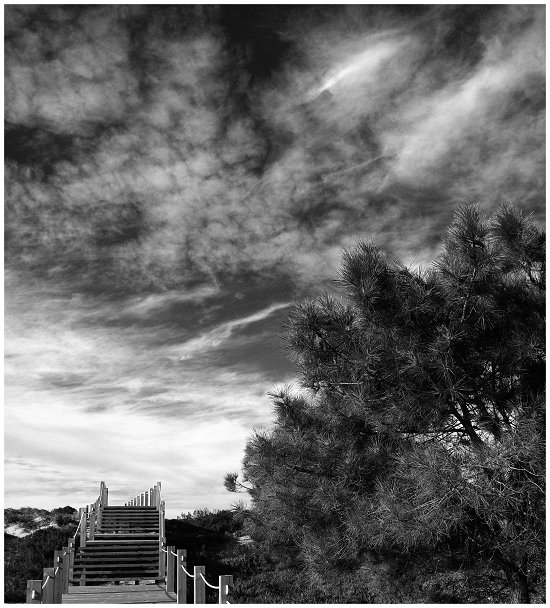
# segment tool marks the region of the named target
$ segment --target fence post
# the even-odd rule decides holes
[[[79,508],[80,522],[80,547],[83,548],[86,546],[86,513],[84,508]]]
[[[176,566],[177,570],[176,574],[177,584],[177,604],[187,604],[187,576],[181,567],[187,568],[187,550],[177,550]]]
[[[27,604],[41,604],[42,591],[41,587],[43,582],[40,580],[27,580],[26,601]]]
[[[96,521],[96,513],[95,508],[92,510],[90,510],[90,514],[89,533],[89,540],[94,540],[95,535]]]
[[[101,501],[98,501],[97,514],[96,527],[96,531],[99,531],[102,521],[102,516],[104,505]]]
[[[233,603],[233,575],[220,575],[219,578],[219,586],[220,590],[219,595],[219,604]]]
[[[73,579],[74,573],[74,569],[75,547],[75,538],[68,538],[69,560],[69,571],[68,580]]]
[[[63,564],[63,550],[55,550],[54,553],[54,599],[53,603],[58,604],[62,604],[62,597],[64,581]]]
[[[164,552],[162,550],[163,544],[165,544],[165,506],[163,501],[160,506],[159,513],[159,577],[163,578],[165,570]]]
[[[43,568],[42,593],[42,604],[54,604],[54,580],[53,578],[54,574],[54,568]]]
[[[205,584],[201,574],[204,576],[205,574],[205,566],[194,566],[194,604],[206,604],[205,595]]]
[[[70,551],[68,545],[67,547],[63,547],[62,552],[63,581],[62,590],[63,593],[68,593],[69,583],[70,556]]]
[[[175,546],[168,546],[166,556],[166,591],[174,593],[175,589],[175,576],[176,558],[173,554],[175,550]]]

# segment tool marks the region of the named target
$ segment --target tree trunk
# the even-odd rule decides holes
[[[517,571],[507,576],[510,590],[510,599],[512,604],[530,604],[530,597],[527,577],[522,571]]]
[[[505,559],[502,555],[500,551],[495,551],[494,558],[505,574],[510,592],[510,603],[515,604],[531,604],[530,599],[528,579],[525,573],[527,570],[527,559],[524,557],[521,561],[521,568],[514,563]]]
[[[526,575],[520,568],[501,558],[499,561],[508,582],[508,587],[510,591],[510,603],[515,604],[530,604],[530,598],[528,580]]]

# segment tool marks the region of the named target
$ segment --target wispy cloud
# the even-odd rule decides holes
[[[86,483],[109,473],[121,488],[137,479],[140,470],[164,482],[163,462],[171,461],[171,484],[192,478],[193,506],[211,491],[221,506],[220,474],[226,465],[236,468],[248,430],[269,421],[268,389],[293,377],[277,338],[289,300],[331,289],[343,249],[370,238],[408,263],[428,264],[440,246],[439,239],[457,204],[476,200],[488,210],[509,199],[543,222],[545,203],[544,87],[545,79],[544,5],[328,5],[320,7],[148,5],[10,5],[5,10],[6,220],[6,411],[7,493],[20,497],[16,476],[23,471],[46,500],[43,474],[57,476],[70,489],[77,465]],[[88,456],[99,444],[108,446],[90,470]],[[166,427],[175,439],[168,448]]]
[[[85,500],[92,500],[98,480],[108,480],[120,501],[125,488],[134,493],[145,480],[161,480],[175,496],[183,478],[191,495],[186,507],[201,508],[202,484],[210,488],[210,506],[225,506],[229,501],[221,483],[227,467],[238,468],[245,439],[253,427],[268,425],[271,415],[267,392],[273,384],[269,372],[239,364],[240,339],[232,340],[234,332],[251,328],[287,306],[274,303],[255,313],[223,323],[182,344],[162,343],[163,323],[151,326],[151,319],[163,305],[186,302],[186,295],[178,299],[172,293],[164,303],[159,297],[145,299],[141,304],[130,298],[126,303],[97,300],[91,317],[90,302],[77,298],[72,300],[51,292],[30,291],[27,285],[19,283],[13,275],[8,275],[6,299],[5,428],[6,471],[5,490],[13,506],[31,491],[43,507],[53,507],[64,501],[75,500],[68,491],[78,486],[93,493]],[[145,323],[120,327],[104,324],[130,312]],[[215,355],[221,343],[231,354],[232,363],[220,367]],[[198,329],[191,324],[187,329],[178,324],[180,334],[196,335]],[[181,353],[193,352],[199,361],[182,360]],[[181,498],[170,506],[172,516]],[[210,294],[201,292],[193,296],[203,298]]]

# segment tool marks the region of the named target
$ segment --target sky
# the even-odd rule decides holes
[[[16,5],[5,5],[5,312],[4,506],[79,507],[96,500],[101,480],[109,486],[111,504],[121,504],[161,480],[168,517],[199,508],[228,509],[239,497],[224,491],[223,476],[239,469],[246,441],[255,429],[270,428],[273,418],[268,392],[295,382],[295,371],[283,347],[284,322],[292,302],[334,291],[342,253],[360,241],[374,240],[386,253],[413,267],[428,266],[440,250],[443,233],[458,205],[475,202],[487,213],[510,201],[543,225],[545,202],[545,5]]]

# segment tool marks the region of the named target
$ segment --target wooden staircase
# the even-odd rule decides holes
[[[187,579],[192,578],[194,604],[206,603],[206,585],[219,591],[219,604],[232,603],[233,575],[219,575],[219,585],[213,585],[205,579],[205,566],[193,566],[193,575],[188,570],[186,550],[166,545],[165,530],[165,504],[161,499],[161,483],[132,499],[123,506],[110,506],[108,488],[101,482],[98,500],[80,509],[78,527],[73,537],[67,539],[67,546],[54,552],[53,568],[43,568],[43,579],[28,580],[26,602],[32,604],[146,604],[187,602]]]
[[[88,540],[75,553],[73,575],[70,582],[81,585],[130,581],[151,580],[160,581],[164,577],[161,550],[161,524],[159,516],[163,513],[153,506],[105,506],[101,512],[101,517],[94,532],[92,540]]]

